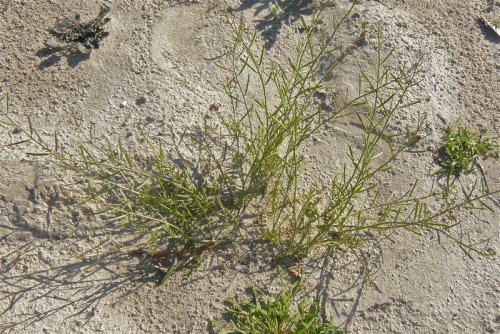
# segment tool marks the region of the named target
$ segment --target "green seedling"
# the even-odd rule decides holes
[[[279,5],[279,4],[275,2],[274,4],[270,1],[268,4],[268,8],[273,18],[274,19],[278,18],[281,14],[282,13],[282,9]]]
[[[363,21],[361,24],[361,32],[356,42],[356,45],[360,46],[364,46],[368,45],[367,36],[366,37],[368,23],[367,21]]]
[[[232,318],[232,322],[236,329],[230,330],[222,330],[218,334],[259,334],[263,333],[272,334],[324,334],[345,333],[345,331],[334,325],[330,322],[324,321],[324,310],[321,306],[321,300],[308,297],[304,298],[295,305],[295,301],[303,285],[304,281],[304,277],[289,286],[285,283],[281,274],[281,292],[276,296],[271,296],[259,288],[254,286],[251,287],[254,297],[252,301],[246,300],[238,301],[234,299],[227,299],[226,302],[228,306],[226,310]]]
[[[498,16],[493,15],[489,15],[487,18],[489,21],[495,28],[500,29],[500,17]]]
[[[440,150],[440,156],[436,159],[443,169],[437,174],[446,174],[449,179],[452,175],[457,176],[461,173],[466,173],[471,172],[478,163],[478,158],[492,156],[498,158],[498,152],[495,150],[500,146],[494,142],[496,138],[488,136],[486,129],[476,132],[472,131],[468,126],[459,126],[455,128],[448,126],[444,130],[445,136],[443,145]]]

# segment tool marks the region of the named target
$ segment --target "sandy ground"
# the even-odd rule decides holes
[[[138,139],[133,126],[140,121],[151,135],[159,137],[185,159],[195,155],[187,145],[178,145],[185,135],[197,127],[213,102],[221,102],[223,113],[226,100],[219,86],[224,76],[211,59],[223,54],[230,33],[226,24],[222,4],[143,0],[96,1],[92,0],[3,0],[0,4],[0,96],[9,95],[9,112],[21,122],[27,114],[44,136],[58,130],[63,141],[70,141],[74,135],[68,127],[71,111],[89,123],[95,123],[104,138],[124,138],[124,144],[134,149]],[[0,153],[0,276],[0,328],[7,333],[214,333],[213,320],[225,325],[223,299],[244,295],[246,286],[255,284],[278,292],[277,268],[269,263],[264,243],[248,240],[213,253],[188,280],[177,274],[163,286],[156,286],[159,276],[151,264],[118,252],[94,262],[92,256],[114,249],[112,239],[128,245],[141,239],[134,231],[111,226],[96,218],[83,215],[82,208],[65,198],[65,190],[75,182],[72,175],[57,170],[49,160],[24,156],[29,146],[3,147]],[[399,231],[391,236],[396,242],[376,241],[363,251],[373,282],[366,281],[358,262],[347,256],[303,260],[307,294],[322,296],[328,313],[353,333],[500,333],[500,263],[498,258],[469,260],[456,246],[430,233],[420,238]],[[424,192],[434,185],[431,175],[438,168],[431,158],[442,141],[442,119],[451,122],[461,116],[462,122],[477,128],[487,126],[494,135],[500,135],[500,38],[478,25],[477,18],[493,11],[500,17],[500,1],[484,0],[361,0],[338,39],[351,41],[359,35],[361,21],[382,22],[391,46],[396,48],[394,62],[402,65],[420,54],[424,56],[422,81],[410,96],[422,101],[394,119],[401,128],[426,116],[426,136],[419,144],[426,153],[397,160],[392,172],[381,176],[380,181],[390,189],[406,189],[411,179],[421,179]],[[95,17],[104,3],[111,8],[110,35],[89,58],[50,51],[44,45],[56,20],[74,9],[85,19]],[[267,44],[268,56],[280,60],[290,54],[296,34],[297,14],[312,14],[306,3],[280,20],[268,21],[266,5],[258,1],[229,1],[230,17],[241,18],[248,29],[258,29],[258,42]],[[320,179],[335,172],[342,147],[360,143],[359,129],[346,121],[324,131],[308,149],[311,160],[308,177]],[[490,248],[500,251],[499,217],[500,201],[497,196],[488,202],[495,212],[463,212],[459,218],[478,241],[490,237]],[[333,77],[326,95],[341,85],[351,86],[358,63],[354,61]],[[482,162],[492,189],[500,188],[500,161],[491,158]],[[1,146],[23,139],[14,128],[0,124]],[[346,10],[351,2],[339,0],[329,9],[332,15]],[[472,182],[473,175],[463,179]]]

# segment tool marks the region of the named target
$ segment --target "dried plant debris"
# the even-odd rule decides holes
[[[489,19],[482,17],[478,19],[484,26],[492,30],[500,37],[500,19]]]
[[[110,34],[104,30],[104,25],[110,21],[110,18],[104,17],[109,13],[109,8],[104,8],[95,19],[85,23],[80,21],[80,15],[73,11],[68,14],[67,18],[63,19],[57,19],[53,32],[55,36],[47,40],[46,43],[49,47],[56,48],[73,48],[84,54],[90,54],[93,49],[99,49],[99,44],[103,38]]]

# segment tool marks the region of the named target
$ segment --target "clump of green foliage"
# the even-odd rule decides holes
[[[498,153],[495,149],[500,146],[494,142],[495,138],[487,136],[486,128],[478,132],[474,132],[468,126],[459,126],[455,128],[451,126],[447,126],[444,131],[445,135],[443,145],[441,149],[441,155],[438,159],[439,164],[444,168],[440,173],[446,174],[449,176],[453,175],[457,176],[463,172],[470,172],[473,170],[478,158],[482,157],[493,156],[498,158]]]
[[[281,292],[276,296],[271,296],[255,286],[250,287],[254,296],[253,300],[246,300],[238,301],[234,299],[227,299],[226,302],[228,304],[227,311],[232,318],[232,322],[236,329],[230,330],[221,330],[218,334],[259,334],[263,333],[274,334],[326,334],[345,333],[344,330],[324,320],[324,309],[321,305],[321,300],[308,297],[303,298],[299,303],[295,302],[304,282],[304,276],[289,287],[284,281],[281,275]]]

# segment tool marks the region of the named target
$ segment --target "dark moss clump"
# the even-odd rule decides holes
[[[98,49],[100,41],[110,33],[105,31],[104,25],[112,19],[105,17],[110,10],[106,8],[99,13],[98,17],[88,22],[80,22],[80,15],[74,12],[70,12],[67,18],[63,19],[58,19],[56,22],[56,26],[53,32],[55,36],[46,41],[47,45],[54,48],[65,48],[72,47],[83,53],[88,54],[94,49]]]

